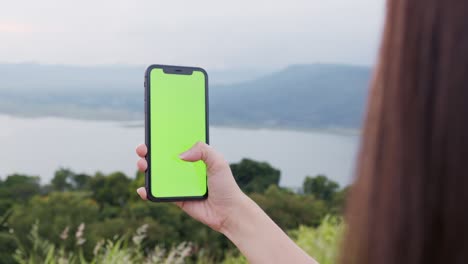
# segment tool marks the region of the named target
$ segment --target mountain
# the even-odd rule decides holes
[[[313,128],[356,128],[360,126],[367,95],[367,89],[370,78],[370,69],[366,67],[339,65],[313,64],[311,65],[294,65],[283,70],[252,81],[235,84],[213,87],[210,91],[210,117],[214,124],[231,125],[250,125],[264,127]]]
[[[370,76],[370,69],[365,67],[341,65],[311,64],[309,65],[294,65],[280,71],[259,77],[261,71],[256,72],[244,70],[228,71],[209,71],[210,79],[210,122],[215,125],[295,128],[305,129],[312,128],[358,128],[360,124]],[[56,116],[87,119],[126,120],[143,120],[143,74],[145,67],[129,66],[95,66],[91,67],[54,65],[24,64],[0,64],[0,113],[31,116]]]
[[[120,66],[73,66],[29,64],[0,64],[0,113],[30,116],[49,116],[70,117],[84,119],[102,119],[125,120],[142,118],[143,88],[143,77],[144,67]]]
[[[59,65],[44,65],[31,63],[5,64],[0,64],[0,113],[28,116],[48,116],[69,117],[83,119],[116,120],[143,120],[143,77],[146,66],[81,66]],[[239,81],[253,79],[261,75],[264,71],[243,69],[235,69],[224,71],[207,69],[210,73],[210,84],[224,84]]]

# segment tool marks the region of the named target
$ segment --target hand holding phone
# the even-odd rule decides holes
[[[208,182],[208,186],[210,193],[206,200],[198,201],[180,201],[174,202],[188,214],[199,221],[209,226],[213,229],[221,232],[224,224],[231,221],[238,216],[236,212],[240,211],[250,199],[241,191],[234,179],[228,163],[221,154],[203,142],[199,142],[183,153],[181,158],[186,162],[203,162],[207,166]],[[146,158],[148,148],[144,144],[138,146],[136,151],[140,159],[137,164],[139,170],[143,172],[147,170],[148,166]],[[136,190],[142,199],[148,200],[146,188],[142,187]]]

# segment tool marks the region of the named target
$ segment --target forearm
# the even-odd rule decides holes
[[[226,221],[221,231],[225,235],[237,246],[250,263],[318,263],[309,256],[290,239],[268,216],[258,205],[249,198],[245,196],[240,206],[233,212],[233,216]]]

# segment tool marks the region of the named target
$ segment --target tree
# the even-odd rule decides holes
[[[72,183],[71,183],[74,190],[85,190],[89,188],[89,185],[92,177],[88,175],[84,174],[77,174],[72,176]]]
[[[105,176],[100,173],[98,173],[90,179],[89,183],[90,189],[93,193],[93,198],[101,205],[122,206],[126,203],[129,198],[129,192],[128,188],[131,181],[126,175],[120,172],[116,172]]]
[[[280,171],[272,167],[268,163],[264,162],[258,162],[253,160],[247,159],[242,159],[239,163],[235,163],[230,165],[232,171],[235,179],[238,184],[243,191],[247,193],[251,193],[255,192],[260,193],[264,192],[270,185],[278,185],[280,178]]]
[[[272,185],[262,194],[257,193],[251,194],[251,197],[282,229],[287,230],[294,229],[301,225],[314,226],[318,225],[326,214],[327,212],[325,202],[310,195],[298,195],[294,192]]]
[[[49,189],[49,191],[59,191],[64,192],[62,191],[79,190],[85,190],[89,189],[89,185],[92,177],[88,175],[84,174],[77,174],[69,169],[64,168],[60,168],[55,172],[54,177],[51,181],[51,185],[45,190]]]
[[[16,250],[18,246],[17,243],[14,238],[11,234],[5,233],[0,232],[0,262],[6,264],[10,264],[17,263],[14,259],[12,255],[12,253]]]
[[[26,203],[15,206],[15,209],[8,222],[10,227],[14,230],[15,235],[21,241],[23,245],[29,245],[28,238],[29,231],[32,225],[37,221],[39,222],[39,234],[56,245],[63,245],[67,248],[72,248],[76,246],[76,241],[74,240],[74,233],[79,225],[82,223],[88,224],[98,219],[99,210],[98,206],[94,200],[90,199],[90,194],[82,192],[54,192],[44,196],[36,196],[32,198]],[[60,236],[67,227],[69,227],[69,239],[65,241]],[[84,246],[91,246],[87,242]]]
[[[0,184],[0,200],[8,199],[8,200],[24,202],[28,200],[31,197],[35,195],[40,193],[40,178],[36,176],[30,176],[19,174],[14,174],[7,177],[4,182]]]
[[[346,200],[352,186],[348,186],[334,193],[332,200],[330,204],[330,209],[329,209],[331,214],[339,215],[343,215],[346,203]]]
[[[305,179],[303,183],[303,190],[305,194],[310,194],[314,195],[317,199],[321,199],[330,202],[333,198],[334,194],[339,190],[339,184],[329,179],[323,175],[317,175],[316,177],[312,177],[308,176]]]
[[[129,199],[133,201],[140,201],[141,198],[140,198],[136,193],[137,188],[144,187],[145,185],[145,173],[143,172],[137,171],[135,175],[135,177],[131,182],[128,187],[128,190],[131,195],[130,195]]]
[[[70,190],[72,189],[72,185],[71,181],[75,174],[70,170],[64,168],[60,168],[55,172],[54,177],[51,181],[52,189],[56,191],[62,191]]]

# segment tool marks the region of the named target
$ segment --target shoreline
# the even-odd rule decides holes
[[[361,130],[356,128],[336,127],[299,127],[277,126],[267,126],[244,124],[210,124],[210,127],[226,129],[234,129],[253,130],[257,131],[261,130],[282,131],[286,131],[306,133],[322,133],[346,136],[360,136]],[[108,123],[112,123],[125,128],[140,128],[144,127],[144,122],[138,119],[114,118],[98,117],[100,116],[92,117],[87,116],[83,117],[60,115],[34,114],[14,113],[10,113],[0,112],[0,117],[3,116],[9,118],[32,119],[52,119],[71,120],[83,122]]]

